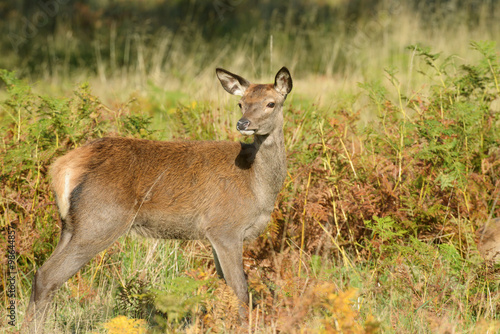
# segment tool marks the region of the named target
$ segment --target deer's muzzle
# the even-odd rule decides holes
[[[240,131],[241,134],[248,136],[254,134],[255,130],[249,129],[248,128],[251,122],[247,119],[243,118],[237,122],[237,130]]]

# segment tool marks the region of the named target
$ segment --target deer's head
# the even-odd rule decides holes
[[[238,104],[243,114],[241,118],[237,123],[237,129],[244,135],[268,135],[278,126],[282,127],[282,110],[283,104],[287,96],[291,91],[293,86],[291,76],[287,68],[283,66],[276,75],[274,84],[252,84],[244,78],[220,68],[216,68],[216,73],[224,89],[228,92],[242,97]]]

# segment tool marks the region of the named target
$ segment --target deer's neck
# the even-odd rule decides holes
[[[286,176],[286,155],[282,125],[280,125],[271,133],[265,136],[257,135],[254,138],[254,143],[256,150],[255,160],[253,166],[256,178],[255,187],[255,191],[258,198],[274,206],[277,195],[281,189]]]

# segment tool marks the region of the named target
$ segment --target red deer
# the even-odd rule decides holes
[[[216,69],[216,73],[224,89],[231,94],[242,96],[238,104],[243,116],[237,123],[237,129],[245,136],[254,135],[254,141],[250,144],[224,141],[203,141],[169,142],[122,138],[103,138],[73,150],[56,160],[49,170],[62,222],[62,229],[59,242],[51,256],[35,274],[30,301],[24,326],[31,331],[41,331],[53,296],[57,289],[97,254],[107,248],[122,235],[130,230],[147,237],[170,239],[205,239],[211,243],[217,272],[233,290],[243,305],[249,302],[247,283],[242,261],[243,241],[256,237],[265,229],[286,176],[286,157],[283,129],[283,103],[292,89],[292,80],[289,71],[284,67],[276,74],[274,84],[252,84],[244,78],[222,69]]]

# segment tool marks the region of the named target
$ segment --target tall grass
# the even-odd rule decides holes
[[[266,77],[275,72],[275,68],[286,64],[295,74],[296,78],[315,78],[312,87],[325,84],[317,76],[332,77],[335,90],[342,88],[352,90],[357,82],[381,78],[385,67],[398,67],[405,89],[416,88],[425,81],[419,76],[410,74],[412,68],[419,68],[419,64],[413,63],[413,54],[404,51],[407,45],[424,44],[451,55],[456,54],[470,61],[471,52],[468,46],[470,40],[491,40],[499,42],[499,7],[495,2],[455,1],[436,1],[423,5],[417,1],[404,3],[386,0],[370,1],[297,2],[257,3],[243,1],[231,2],[198,0],[190,3],[178,2],[166,5],[152,1],[103,3],[74,1],[61,6],[55,15],[47,20],[47,24],[37,27],[36,24],[42,10],[36,6],[24,11],[15,6],[7,6],[5,21],[0,27],[4,37],[1,42],[5,53],[0,62],[0,68],[17,69],[22,77],[43,78],[57,86],[91,78],[98,81],[100,96],[108,98],[125,91],[124,99],[133,89],[146,87],[148,82],[165,90],[199,92],[196,97],[210,98],[208,86],[213,82],[213,67],[220,66],[232,69],[249,77]],[[35,25],[35,33],[16,43],[30,23]],[[457,57],[455,61],[459,64],[464,60]],[[314,89],[307,94],[317,95]]]

